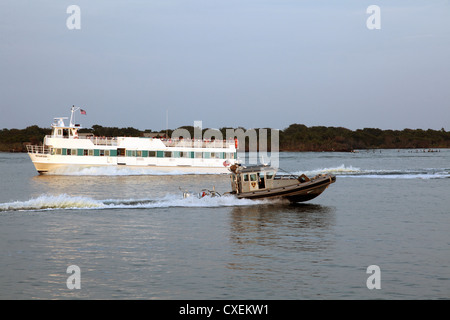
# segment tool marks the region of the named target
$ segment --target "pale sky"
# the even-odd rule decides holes
[[[169,115],[169,128],[174,129],[201,119],[204,128],[234,127],[283,129],[295,122],[311,126],[339,126],[354,130],[367,127],[386,129],[423,128],[450,130],[450,0],[340,0],[116,0],[70,0],[0,0],[0,128],[23,128],[36,124],[42,127],[49,127],[54,117],[69,116],[70,106],[78,106],[88,111],[86,116],[78,114],[76,120],[86,128],[95,125],[161,130],[166,128],[166,111]],[[72,15],[65,12],[72,3],[80,7],[80,29],[69,29],[65,21]],[[371,15],[365,11],[372,4],[380,7],[380,29],[369,29],[366,24]]]

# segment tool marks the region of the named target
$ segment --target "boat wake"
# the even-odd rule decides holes
[[[325,168],[302,172],[293,173],[299,175],[303,173],[309,176],[328,173],[333,174],[339,177],[362,178],[394,179],[441,179],[450,178],[450,169],[444,168],[430,168],[414,169],[392,170],[382,169],[384,170],[368,169],[363,169],[351,166],[342,165],[337,167]]]
[[[128,167],[108,166],[110,167],[97,167],[75,168],[68,167],[56,169],[53,173],[46,173],[49,175],[56,175],[79,176],[133,176],[156,175],[172,175],[207,174],[202,172],[186,172],[179,170],[163,171],[155,170],[151,168],[139,167],[134,168]]]
[[[85,209],[83,210],[94,209],[98,210],[105,209],[144,209],[161,208],[184,207],[224,207],[251,206],[268,203],[266,201],[260,200],[238,199],[232,196],[212,197],[197,198],[193,197],[183,198],[179,195],[167,195],[159,199],[132,199],[118,200],[114,199],[106,200],[98,200],[87,197],[79,196],[71,196],[64,193],[59,195],[44,195],[25,201],[18,201],[6,203],[0,203],[0,212],[15,211],[36,211],[57,210],[64,209],[68,210]]]

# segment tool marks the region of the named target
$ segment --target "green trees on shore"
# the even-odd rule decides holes
[[[375,128],[368,128],[353,130],[341,127],[332,127],[318,126],[308,127],[302,124],[293,124],[279,132],[279,151],[351,151],[357,149],[391,149],[414,148],[450,148],[450,133],[443,129],[439,130],[406,129],[400,130],[383,130]],[[35,125],[22,129],[0,129],[0,151],[13,152],[26,152],[25,144],[38,144],[42,143],[44,136],[51,133],[51,129],[45,129]],[[143,131],[130,127],[125,128],[109,127],[103,127],[99,125],[93,125],[92,128],[83,129],[79,132],[90,133],[96,136],[142,136],[152,130]],[[193,127],[184,127],[193,135]],[[169,137],[173,130],[168,130]],[[221,131],[226,132],[223,127]]]
[[[51,133],[51,129],[45,129],[41,128],[36,125],[28,127],[24,129],[2,129],[0,132],[0,151],[13,152],[22,152],[26,151],[25,144],[41,144],[45,135]]]
[[[358,129],[354,131],[340,127],[325,127],[321,126],[309,127],[299,124],[292,124],[280,133],[280,149],[288,151],[349,151],[357,149],[392,149],[415,148],[450,148],[450,132],[446,132],[444,129],[438,130],[407,129],[401,130],[384,130],[373,128]]]

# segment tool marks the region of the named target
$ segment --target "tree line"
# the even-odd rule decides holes
[[[419,148],[450,148],[450,132],[446,132],[443,128],[440,130],[407,129],[399,130],[383,130],[375,128],[367,128],[354,130],[350,130],[342,127],[327,127],[321,126],[307,127],[301,124],[292,124],[280,134],[280,149],[287,151],[351,151],[357,149],[396,149]]]
[[[368,128],[353,130],[341,127],[334,127],[316,126],[308,127],[302,124],[292,124],[288,127],[279,131],[279,151],[351,151],[357,149],[372,149],[439,148],[450,148],[450,132],[445,131],[443,127],[441,130],[406,129],[400,130],[385,130],[374,128]],[[0,129],[0,151],[13,152],[26,152],[25,144],[41,144],[45,135],[51,134],[51,130],[32,125],[24,129]],[[152,133],[152,130],[141,130],[130,127],[123,128],[113,127],[105,127],[93,124],[92,128],[79,129],[79,132],[108,137],[121,136],[130,136],[137,137],[142,136],[146,133]],[[179,127],[185,129],[194,137],[194,127],[190,126]],[[226,128],[221,128],[222,136],[226,137]],[[270,150],[270,131],[268,137],[268,146]],[[172,134],[173,130],[167,130],[168,136]],[[166,132],[161,132],[159,136],[164,136]]]

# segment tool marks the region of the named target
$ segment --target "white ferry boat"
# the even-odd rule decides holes
[[[91,167],[146,168],[151,172],[177,172],[191,174],[207,174],[228,173],[228,167],[236,163],[237,153],[237,140],[211,140],[181,139],[169,139],[138,137],[107,137],[83,136],[78,132],[81,126],[73,122],[75,112],[81,108],[72,107],[69,125],[64,124],[67,117],[54,118],[51,135],[44,136],[43,145],[27,145],[27,151],[35,167],[39,174],[65,174]]]

